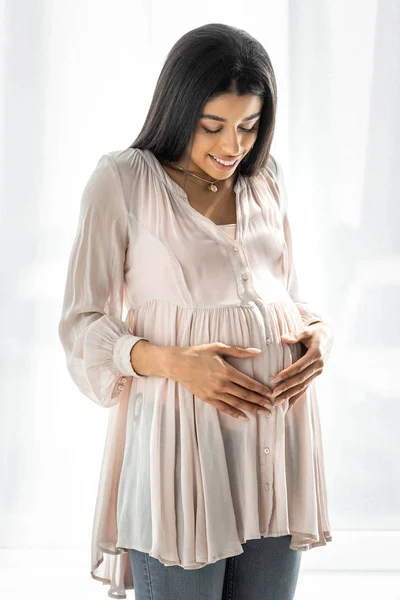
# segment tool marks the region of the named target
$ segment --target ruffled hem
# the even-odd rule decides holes
[[[118,599],[125,599],[126,595],[125,591],[129,589],[134,589],[134,585],[128,552],[123,550],[112,551],[99,547],[98,552],[100,558],[91,568],[90,574],[93,579],[109,586],[107,593],[107,597]],[[96,573],[100,570],[102,574]]]
[[[125,599],[126,595],[125,590],[134,590],[134,583],[132,577],[129,556],[129,548],[117,547],[116,551],[99,548],[101,555],[101,559],[91,568],[91,577],[95,580],[110,586],[108,593],[108,597],[118,599]],[[248,540],[269,537],[279,537],[288,535],[292,536],[290,547],[292,550],[304,552],[316,547],[321,547],[332,541],[332,535],[330,531],[324,531],[322,538],[312,534],[298,532],[290,530],[275,532],[261,532],[238,541],[241,545],[245,544]],[[135,545],[136,550],[147,553],[152,557],[157,559],[166,566],[180,566],[186,570],[196,570],[213,563],[226,558],[240,555],[244,551],[231,550],[209,559],[200,560],[195,563],[189,563],[183,564],[178,561],[172,561],[165,558],[157,552],[152,552],[150,548],[142,548]],[[116,580],[117,564],[119,560],[125,562],[124,585]],[[103,570],[113,574],[113,577],[108,577],[97,575],[96,572],[103,563]],[[104,559],[104,554],[109,555]]]
[[[274,532],[255,534],[238,541],[242,545],[250,540],[271,537],[280,537],[288,535],[292,535],[292,540],[290,546],[291,549],[297,551],[307,551],[313,548],[327,545],[327,543],[332,541],[332,536],[330,532],[325,532],[322,539],[314,535],[285,530],[280,532]],[[179,561],[172,561],[165,558],[157,553],[151,552],[151,549],[141,548],[135,545],[136,550],[147,553],[152,557],[157,559],[166,566],[180,566],[186,570],[193,570],[202,568],[209,564],[213,564],[219,560],[232,556],[240,555],[243,551],[231,550],[208,559],[204,558],[197,561],[183,564]],[[123,551],[127,551],[130,549],[118,547]]]

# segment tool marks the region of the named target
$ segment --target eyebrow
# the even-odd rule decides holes
[[[211,119],[217,121],[223,122],[227,122],[227,119],[222,118],[218,116],[210,114],[202,114],[201,113],[200,118],[204,118]],[[262,112],[260,112],[249,116],[242,120],[241,122],[248,121],[260,116]]]

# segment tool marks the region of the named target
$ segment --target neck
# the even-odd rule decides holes
[[[238,177],[238,172],[236,169],[233,175],[226,179],[213,179],[209,174],[204,172],[198,173],[193,169],[189,169],[178,163],[178,161],[174,161],[176,165],[170,163],[171,168],[173,168],[175,173],[180,173],[182,180],[186,180],[190,186],[195,186],[195,190],[201,190],[207,192],[211,192],[207,188],[208,183],[212,183],[215,182],[219,192],[227,192],[233,189]],[[202,178],[203,179],[199,179],[190,175],[189,172]]]

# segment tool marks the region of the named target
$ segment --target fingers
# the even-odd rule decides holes
[[[324,361],[315,354],[311,360],[309,351],[307,355],[301,358],[279,374],[286,374],[286,378],[274,390],[250,377],[226,363],[226,381],[219,385],[219,392],[217,396],[222,405],[230,406],[228,414],[236,417],[243,414],[239,409],[254,413],[267,409],[270,411],[275,407],[290,399],[294,403],[302,396],[315,377],[322,373]]]
[[[274,405],[278,405],[290,398],[304,394],[304,392],[314,379],[321,374],[323,369],[319,368],[315,370],[312,367],[301,373],[307,373],[301,377],[299,382],[299,376],[290,380],[274,389],[275,401]]]
[[[322,357],[318,351],[315,354],[308,351],[305,355],[285,369],[276,374],[271,381],[273,383],[278,383],[295,376],[306,370],[310,368],[317,369],[323,368],[323,361]]]
[[[271,409],[275,406],[272,400],[260,394],[243,387],[232,382],[229,382],[229,386],[227,386],[223,400],[227,397],[235,401],[238,408],[242,407],[245,410],[249,410],[249,405],[255,405],[255,411],[261,406]],[[246,406],[242,405],[246,403]]]
[[[257,404],[246,402],[230,394],[223,394],[220,398],[212,400],[210,403],[219,410],[234,417],[239,418],[245,417],[248,421],[249,418],[243,411],[249,412],[253,414],[260,413],[271,415],[272,409],[265,408]]]
[[[209,403],[211,404],[220,411],[233,417],[238,418],[244,418],[248,420],[250,419],[241,411],[221,400],[213,400],[213,401]]]
[[[272,389],[266,385],[256,380],[236,369],[227,363],[227,380],[235,383],[245,389],[251,390],[253,392],[257,393],[270,399],[272,393]]]
[[[276,397],[275,402],[275,406],[279,405],[296,395],[303,395],[305,391],[310,384],[313,380],[315,376],[313,375],[308,378],[303,382],[287,389]]]
[[[290,398],[289,402],[289,406],[287,412],[289,412],[298,401],[303,397],[306,390],[303,390],[303,391]]]
[[[312,378],[318,375],[322,372],[322,369],[318,369],[314,368],[314,362],[313,364],[289,379],[287,379],[277,386],[275,388],[272,395],[272,399],[277,399],[280,395],[286,393],[289,389],[292,393],[295,387],[306,382],[310,378]]]

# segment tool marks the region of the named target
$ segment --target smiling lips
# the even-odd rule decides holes
[[[230,158],[232,159],[223,158],[215,155],[209,155],[211,156],[220,163],[225,166],[233,166],[239,160],[240,156],[234,159]]]

